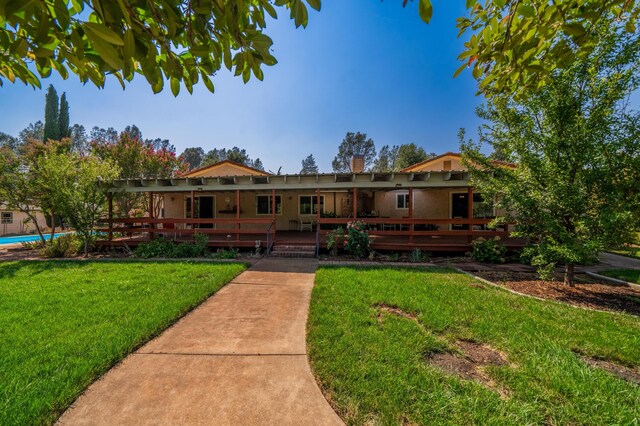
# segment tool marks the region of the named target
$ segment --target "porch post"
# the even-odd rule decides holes
[[[239,223],[240,217],[240,190],[236,190],[236,219],[238,222],[236,223],[236,227],[237,231],[241,230],[240,229],[240,221]],[[238,231],[236,234],[236,241],[239,241],[240,235]]]
[[[414,224],[413,221],[413,188],[409,186],[408,191],[408,216],[410,220],[409,229],[409,245],[411,246],[413,243]]]
[[[277,208],[276,203],[276,193],[275,189],[272,189],[272,213],[273,229],[274,239],[275,241],[276,225],[276,212]]]
[[[149,237],[151,240],[154,239],[154,234],[151,230],[155,225],[152,220],[154,217],[154,194],[153,192],[149,192],[149,206],[148,204],[149,213],[148,211],[150,221],[149,222]]]
[[[468,228],[469,233],[468,234],[467,241],[469,244],[472,242],[473,236],[472,238],[473,226],[473,187],[469,186],[467,194],[468,198],[468,217],[469,221]]]
[[[191,221],[192,219],[191,227],[192,231],[194,231],[192,234],[192,239],[196,240],[195,239],[195,223],[192,221],[195,219],[194,214],[195,216],[195,195],[193,190],[192,189],[190,196],[191,196],[190,215]]]
[[[357,189],[355,186],[353,189],[353,219],[356,220],[357,218]]]
[[[107,196],[108,200],[108,240],[112,242],[113,236],[113,194],[109,192]]]

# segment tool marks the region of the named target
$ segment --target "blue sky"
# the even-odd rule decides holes
[[[376,142],[376,147],[413,142],[434,153],[458,149],[457,131],[464,126],[473,135],[479,123],[474,111],[483,99],[476,96],[476,85],[468,71],[454,80],[453,73],[460,64],[456,58],[462,47],[463,39],[458,39],[455,18],[465,14],[464,2],[436,2],[433,22],[427,26],[419,19],[416,0],[402,9],[402,0],[324,0],[321,13],[311,12],[308,28],[296,29],[283,10],[278,21],[271,22],[266,32],[274,39],[274,53],[279,62],[275,67],[265,67],[265,80],[261,82],[253,79],[246,85],[223,69],[214,79],[216,93],[212,95],[203,86],[195,88],[193,96],[184,91],[175,99],[168,88],[156,96],[140,75],[123,91],[115,80],[109,80],[104,90],[79,83],[73,75],[65,81],[55,76],[43,81],[43,87],[53,84],[59,92],[66,92],[71,106],[71,122],[83,124],[88,130],[94,126],[122,129],[129,124],[136,124],[147,138],[167,138],[181,151],[186,147],[201,146],[205,149],[239,146],[247,149],[252,158],[260,157],[267,169],[276,170],[283,165],[283,172],[297,173],[303,158],[313,153],[322,172],[330,171],[330,164],[346,131],[363,131]],[[0,90],[0,131],[14,135],[29,124],[43,118],[45,91],[7,82]]]

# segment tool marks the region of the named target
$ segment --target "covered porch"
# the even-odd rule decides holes
[[[374,250],[412,250],[417,248],[428,251],[457,252],[468,250],[475,238],[499,236],[511,248],[522,247],[525,241],[509,238],[509,225],[493,230],[486,229],[494,214],[469,185],[467,172],[420,173],[359,173],[355,174],[256,176],[119,181],[109,189],[109,214],[101,231],[106,235],[98,244],[135,246],[159,236],[176,241],[192,241],[196,233],[207,235],[210,247],[251,248],[259,247],[269,253],[275,244],[315,246],[317,251],[326,247],[327,232],[355,220],[361,220],[368,225]],[[148,210],[144,217],[114,217],[112,196],[119,192],[144,192],[148,200]]]

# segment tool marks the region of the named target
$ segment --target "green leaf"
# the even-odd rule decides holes
[[[90,22],[86,22],[82,25],[84,29],[105,41],[114,45],[123,46],[124,42],[120,36],[112,30],[101,24]]]
[[[535,10],[532,6],[528,5],[521,5],[517,7],[517,12],[522,15],[526,17],[532,17],[536,15]]]
[[[171,90],[175,98],[176,97],[177,97],[180,91],[180,82],[177,78],[173,77],[170,80],[170,84]]]
[[[419,6],[418,4],[419,14],[420,16],[423,21],[428,24],[430,21],[432,17],[433,13],[433,8],[430,0],[419,0]]]
[[[459,74],[463,71],[468,68],[468,65],[465,63],[456,70],[453,76],[454,78],[458,77]]]
[[[319,0],[307,0],[308,4],[314,9],[318,11],[322,10],[321,9],[321,1]]]

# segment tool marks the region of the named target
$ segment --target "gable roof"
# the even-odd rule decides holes
[[[224,160],[219,162],[192,170],[183,176],[187,178],[192,177],[208,177],[231,176],[269,176],[270,174],[261,170],[228,160]]]
[[[418,163],[412,165],[406,168],[401,170],[401,172],[406,172],[425,171],[430,170],[429,167],[435,163],[442,161],[449,157],[456,160],[461,161],[462,157],[460,153],[450,152],[445,153],[428,159]],[[439,167],[438,170],[442,170]]]
[[[415,164],[401,170],[401,172],[433,171],[442,171],[442,167],[434,168],[429,168],[434,164],[451,159],[457,161],[462,165],[462,156],[460,153],[452,152],[448,152]],[[499,165],[504,166],[510,168],[516,168],[515,164],[503,161],[496,160],[492,160],[493,165]],[[466,170],[466,166],[464,169]]]

